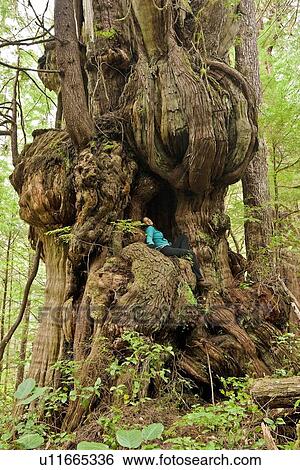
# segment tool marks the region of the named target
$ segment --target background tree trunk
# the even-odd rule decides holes
[[[10,262],[9,285],[8,299],[7,318],[7,330],[9,330],[11,326],[12,320],[12,311],[13,291],[13,287],[14,265],[14,238],[11,244],[11,257]],[[11,359],[10,354],[10,345],[9,343],[6,351],[5,370],[6,371],[4,384],[5,384],[4,390],[4,394],[8,393],[7,392],[7,388],[9,383],[9,376]]]
[[[4,281],[3,292],[1,311],[0,332],[0,343],[1,343],[4,337],[5,331],[5,320],[7,308],[7,297],[9,285],[9,270],[11,251],[12,238],[12,234],[10,230],[7,241],[5,265]],[[2,374],[3,365],[2,361],[0,361],[0,379]]]
[[[26,307],[23,320],[23,325],[21,335],[20,348],[19,357],[20,363],[18,364],[16,378],[16,383],[15,388],[17,389],[18,385],[24,380],[24,375],[26,355],[29,327],[30,314],[31,300],[29,295]],[[29,278],[32,267],[33,257],[30,253],[28,263],[28,276]]]
[[[246,218],[250,218],[245,223],[245,240],[247,253],[247,257],[252,278],[257,280],[269,278],[273,265],[272,254],[268,246],[272,235],[272,214],[268,178],[268,172],[267,151],[263,136],[261,136],[259,147],[254,157],[250,162],[242,179],[244,203],[246,207]],[[241,0],[239,7],[239,11],[241,16],[240,25],[239,42],[236,48],[236,67],[248,80],[255,93],[257,106],[259,107],[261,103],[261,89],[257,40],[256,6],[254,0]],[[262,259],[265,260],[263,264]]]

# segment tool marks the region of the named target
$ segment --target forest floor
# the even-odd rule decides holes
[[[197,450],[240,449],[299,449],[299,418],[300,414],[299,377],[291,369],[280,369],[270,378],[256,380],[249,377],[218,378],[218,386],[198,385],[185,377],[177,370],[172,370],[173,352],[171,347],[145,343],[138,337],[134,336],[134,349],[121,361],[115,358],[107,369],[109,379],[105,383],[98,379],[93,387],[81,387],[76,380],[76,364],[72,361],[62,361],[55,366],[62,374],[62,386],[57,389],[37,386],[34,379],[27,378],[19,386],[16,392],[1,389],[0,404],[2,412],[0,419],[0,449],[78,449],[83,450],[106,449],[174,449]],[[265,380],[280,384],[291,381],[296,384],[296,393],[282,407],[271,408],[268,398],[265,404],[258,400],[253,387],[260,380]],[[81,400],[86,410],[80,425],[73,432],[63,429],[63,421],[67,408],[75,400]],[[168,350],[171,359],[163,368],[161,360]],[[111,386],[109,376],[115,379],[115,385]],[[284,340],[291,341],[291,334]]]
[[[135,448],[139,440],[139,435],[142,431],[142,438],[149,428],[153,430],[153,437],[143,439],[137,448],[150,449],[204,449],[208,450],[221,449],[270,449],[276,446],[280,449],[295,449],[296,431],[296,426],[300,413],[292,409],[271,409],[260,407],[254,400],[250,392],[253,380],[244,378],[231,378],[223,381],[224,387],[217,396],[217,400],[214,404],[205,402],[199,396],[181,391],[171,390],[165,392],[161,397],[143,400],[135,404],[121,404],[107,408],[99,409],[90,415],[84,425],[78,429],[74,435],[75,439],[67,444],[67,448],[74,448],[76,444],[89,441],[100,442],[113,449],[124,448]],[[120,437],[122,430],[126,430],[132,440],[124,443]]]

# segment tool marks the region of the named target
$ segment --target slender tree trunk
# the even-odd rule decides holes
[[[11,327],[2,339],[0,343],[0,363],[3,359],[4,353],[7,346],[13,335],[21,322],[23,318],[27,303],[30,290],[32,283],[36,276],[38,270],[40,258],[41,250],[41,243],[38,241],[36,249],[36,252],[33,265],[25,286],[22,301],[18,315],[15,321]]]
[[[246,207],[246,215],[245,230],[245,239],[247,255],[250,270],[252,278],[257,279],[268,277],[272,266],[272,261],[268,246],[272,233],[272,216],[268,178],[268,168],[266,147],[263,138],[262,138],[258,149],[254,157],[250,162],[242,179],[243,189],[244,203]],[[240,40],[236,48],[236,67],[248,80],[252,87],[256,96],[257,106],[261,105],[261,88],[259,68],[259,60],[257,42],[257,33],[255,0],[241,0],[239,7],[241,18]],[[264,269],[264,262],[267,269]]]
[[[24,378],[25,363],[26,357],[26,353],[28,337],[30,314],[31,301],[29,296],[26,307],[23,320],[23,326],[21,334],[19,358],[20,362],[17,369],[16,380],[16,389],[23,380]],[[33,258],[30,254],[28,265],[28,277],[30,276],[30,272],[32,268]]]
[[[9,265],[12,240],[12,234],[10,230],[8,237],[6,250],[5,267],[4,281],[3,292],[2,305],[1,310],[0,333],[0,345],[2,342],[4,337],[5,329],[5,322],[7,302],[8,289],[9,273]],[[0,377],[1,379],[2,371],[2,363],[0,360]]]
[[[12,244],[12,251],[10,263],[9,295],[8,302],[8,311],[7,328],[9,331],[11,324],[12,307],[13,293],[13,278],[14,266],[14,262],[13,241]],[[10,373],[10,343],[7,348],[6,355],[5,367],[6,369],[5,381],[4,394],[6,394],[7,390]]]

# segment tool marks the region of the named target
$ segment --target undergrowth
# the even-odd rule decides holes
[[[194,394],[195,384],[192,384],[177,372],[172,370],[172,362],[176,353],[171,346],[163,346],[133,332],[125,332],[122,337],[125,346],[123,354],[114,359],[106,371],[114,384],[110,386],[111,404],[92,412],[89,407],[93,399],[100,400],[103,386],[100,376],[96,379],[94,385],[87,387],[82,387],[76,378],[80,364],[73,361],[60,361],[53,366],[62,375],[61,386],[55,390],[50,387],[38,387],[34,379],[28,378],[20,384],[14,395],[19,412],[14,414],[12,398],[2,399],[1,406],[5,413],[0,422],[0,449],[26,449],[43,448],[60,449],[66,446],[81,449],[202,449],[266,449],[261,423],[266,424],[274,438],[280,437],[279,446],[283,449],[295,449],[294,438],[284,436],[285,417],[279,415],[275,417],[267,410],[260,409],[250,394],[251,378],[218,378],[222,385],[220,399],[214,404],[206,403]],[[85,423],[72,434],[60,431],[60,418],[70,401],[78,400],[89,412]],[[186,396],[193,397],[193,403],[186,400]],[[277,341],[287,341],[286,336]],[[152,387],[152,394],[148,392]]]

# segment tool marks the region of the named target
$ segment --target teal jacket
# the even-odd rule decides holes
[[[163,233],[158,230],[154,227],[149,225],[145,231],[146,235],[146,241],[147,245],[153,245],[157,249],[162,249],[163,247],[171,245],[171,243],[165,238],[164,237]]]

